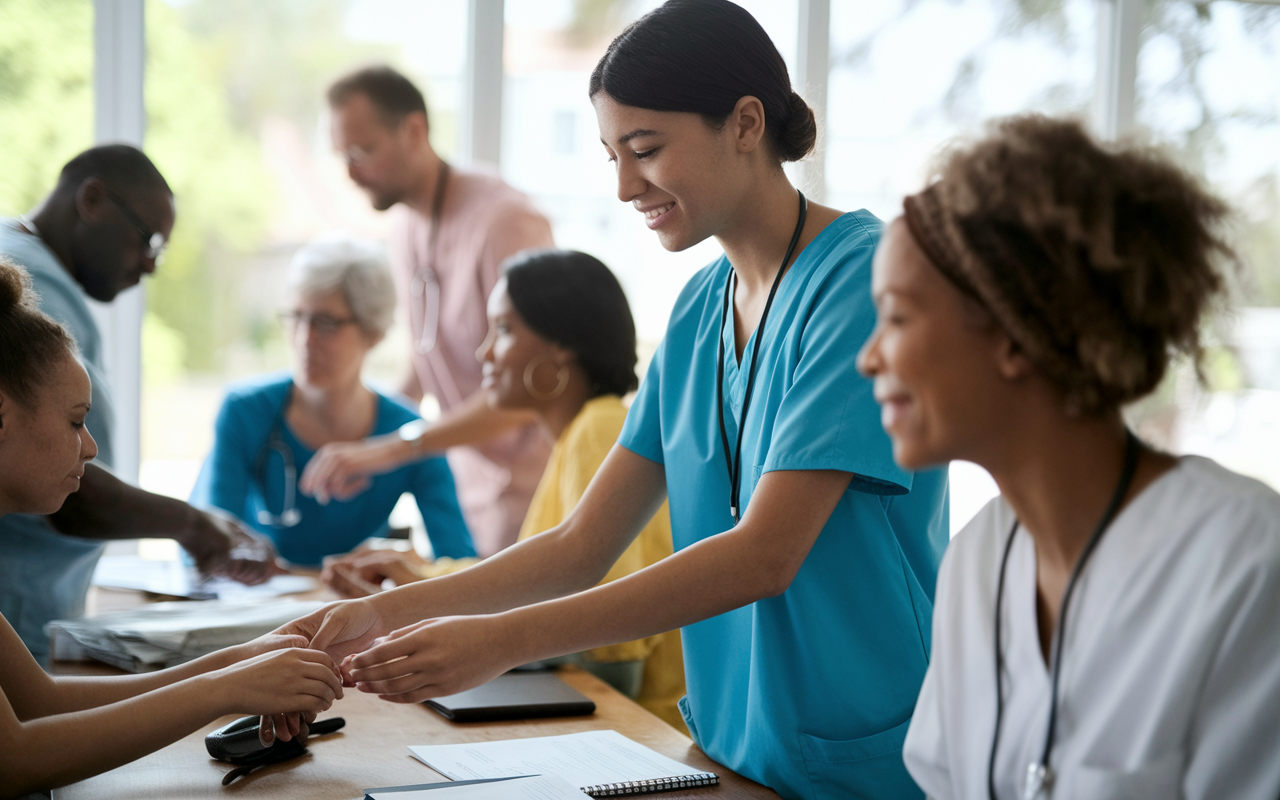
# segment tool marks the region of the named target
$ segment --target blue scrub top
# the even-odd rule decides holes
[[[475,556],[473,544],[459,507],[454,481],[445,458],[436,455],[373,478],[368,489],[347,501],[332,500],[323,507],[312,497],[294,493],[302,521],[291,527],[260,522],[257,514],[264,508],[279,516],[283,509],[286,483],[283,454],[267,447],[273,425],[277,426],[283,445],[291,454],[299,478],[315,452],[298,441],[281,416],[291,382],[288,373],[275,373],[231,386],[217,417],[214,448],[204,465],[190,499],[193,506],[224,508],[273,540],[281,557],[298,565],[318,565],[326,555],[349,552],[366,538],[386,532],[388,515],[405,491],[414,494],[435,555],[455,558]],[[418,416],[409,406],[378,392],[378,404],[373,435],[389,433]]]
[[[855,356],[874,326],[869,270],[882,225],[872,214],[862,211],[843,215],[812,240],[784,276],[769,315],[742,446],[742,503],[747,505],[762,474],[774,470],[841,470],[854,476],[790,587],[782,594],[683,628],[687,694],[680,706],[695,740],[712,758],[790,798],[920,797],[902,762],[902,745],[928,662],[933,591],[939,562],[948,540],[947,481],[944,469],[912,474],[895,465],[870,382],[855,370]],[[628,416],[619,444],[664,466],[676,550],[734,527],[717,411],[717,355],[722,303],[730,265],[724,256],[690,280],[678,300],[666,334]],[[747,343],[739,370],[731,322],[724,327],[725,422],[734,443],[756,334]]]

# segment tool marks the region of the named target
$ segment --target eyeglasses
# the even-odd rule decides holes
[[[163,262],[164,254],[167,244],[164,235],[157,231],[151,231],[128,206],[121,197],[107,189],[105,194],[136,230],[143,244],[143,254],[145,258],[153,260],[157,266]]]
[[[323,336],[330,336],[335,334],[344,326],[358,323],[354,317],[340,318],[323,313],[311,314],[297,310],[279,312],[279,317],[282,323],[288,326],[295,326],[306,323],[310,329]]]

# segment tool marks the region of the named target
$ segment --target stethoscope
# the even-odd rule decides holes
[[[420,308],[422,328],[413,349],[419,354],[424,355],[435,349],[439,326],[441,291],[436,265],[439,231],[446,188],[450,173],[450,166],[442,160],[433,199],[431,214],[431,227],[428,238],[426,265],[414,274],[410,284],[410,293],[414,301],[410,305],[411,311]]]
[[[1140,448],[1138,439],[1126,428],[1126,446],[1122,473],[1110,502],[1072,572],[1065,591],[1054,640],[1049,713],[1044,746],[1039,760],[1029,764],[1023,790],[1023,800],[1032,800],[1052,790],[1055,774],[1050,763],[1051,752],[1055,741],[1059,681],[1063,650],[1064,635],[1070,603],[1077,580],[1100,540],[1113,520],[1130,488],[1136,470]],[[1000,620],[1007,565],[1019,521],[1015,519],[1003,551],[997,587],[994,624],[996,695],[996,716],[988,767],[988,790],[990,800],[995,800],[995,766],[1003,709],[1001,678],[1003,666],[1000,626]]]
[[[266,443],[259,451],[255,461],[255,476],[262,487],[264,508],[258,511],[257,518],[260,524],[278,527],[293,527],[300,523],[302,515],[297,505],[297,471],[294,457],[283,436],[286,411],[290,404],[294,387],[291,381],[282,403],[272,422]],[[278,515],[271,513],[266,507],[266,462],[272,452],[279,455],[282,461],[284,477],[284,495],[282,509]]]
[[[741,448],[748,410],[753,391],[757,359],[763,343],[767,318],[780,283],[798,243],[807,215],[807,200],[802,192],[797,191],[799,198],[799,211],[798,220],[784,258],[772,285],[757,328],[757,336],[748,371],[748,378],[737,432],[736,449],[731,452],[726,427],[723,395],[725,351],[724,340],[729,308],[735,284],[736,273],[731,267],[725,286],[717,364],[717,410],[723,451],[730,478],[730,512],[736,522],[740,522],[739,491],[741,472]]]

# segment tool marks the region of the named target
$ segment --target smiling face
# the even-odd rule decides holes
[[[654,111],[621,104],[602,90],[592,98],[603,144],[617,172],[618,199],[631,204],[643,214],[647,226],[657,234],[664,249],[678,252],[724,231],[736,217],[741,203],[749,196],[754,174],[742,156],[742,143],[736,135],[737,127],[731,121],[717,131],[700,114]]]
[[[69,494],[78,490],[85,463],[97,455],[97,445],[84,423],[90,407],[91,384],[84,367],[68,353],[49,372],[43,384],[37,388],[34,402],[29,405],[18,402],[9,394],[0,391],[0,513],[52,514],[59,509]]]
[[[548,341],[532,330],[523,320],[511,302],[506,287],[506,279],[502,278],[495,286],[488,302],[489,333],[477,352],[477,357],[482,363],[483,378],[481,386],[490,408],[542,410],[555,400],[548,400],[547,395],[560,394],[556,390],[561,378],[569,374],[561,369],[573,369],[572,353]],[[525,381],[527,371],[529,381],[540,398],[530,392]]]
[[[367,193],[374,208],[381,211],[405,200],[421,177],[427,133],[426,120],[422,114],[411,114],[395,125],[389,125],[366,94],[357,92],[331,110],[331,136],[334,149],[346,163],[349,177]]]
[[[887,227],[873,262],[872,289],[877,311],[877,326],[857,357],[860,371],[875,381],[875,397],[882,407],[882,425],[893,441],[895,461],[906,468],[917,469],[955,459],[981,461],[983,448],[999,437],[1018,401],[1014,395],[1029,368],[1008,337],[988,315],[933,267],[910,234],[905,222],[900,218]]]
[[[362,329],[356,321],[342,291],[297,294],[290,312],[286,313],[286,328],[296,357],[295,382],[302,386],[324,389],[343,387],[359,381],[364,358],[381,337],[372,335]]]

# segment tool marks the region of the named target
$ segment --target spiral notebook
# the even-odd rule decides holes
[[[555,736],[488,742],[409,747],[414,757],[445,776],[458,781],[509,778],[534,775],[556,774],[591,797],[612,797],[648,794],[718,784],[720,779],[714,773],[693,771],[686,765],[662,755],[611,729]]]

